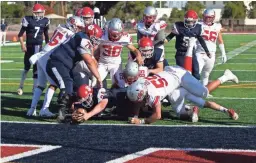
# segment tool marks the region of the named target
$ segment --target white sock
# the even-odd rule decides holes
[[[25,79],[26,79],[28,71],[24,70],[23,71],[21,77],[20,85],[19,88],[23,88]]]
[[[48,88],[46,92],[43,105],[41,110],[45,110],[45,109],[49,108],[49,106],[55,91],[53,89],[49,88]]]
[[[228,109],[222,106],[220,108],[221,113],[222,112],[227,112],[228,110]]]
[[[39,88],[35,88],[33,95],[31,106],[31,108],[36,108],[37,105],[39,100],[40,100],[40,97],[42,93],[42,90]]]
[[[227,81],[227,77],[224,75],[218,78],[219,81],[220,79],[221,84],[225,83]]]

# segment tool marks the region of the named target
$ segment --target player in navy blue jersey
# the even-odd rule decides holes
[[[152,40],[148,37],[142,37],[139,41],[139,51],[141,52],[143,59],[144,57],[144,62],[143,66],[147,67],[148,69],[147,74],[156,74],[162,71],[163,71],[164,67],[169,65],[167,60],[164,57],[163,49],[157,48],[155,48]],[[134,60],[135,59],[135,55],[132,53],[130,53],[130,59]]]
[[[50,58],[47,63],[46,69],[47,73],[52,80],[57,84],[61,91],[58,100],[60,107],[60,111],[59,118],[61,121],[64,117],[65,112],[67,108],[70,108],[71,101],[73,94],[73,74],[72,70],[77,63],[83,60],[85,62],[92,74],[97,80],[100,87],[102,86],[102,82],[98,72],[96,63],[94,61],[92,56],[93,46],[88,37],[84,32],[79,32],[74,35],[68,40],[52,51]]]
[[[35,4],[33,8],[33,16],[25,16],[22,20],[22,26],[18,35],[20,42],[22,51],[25,52],[24,59],[24,70],[23,70],[19,88],[17,91],[18,95],[22,95],[23,93],[23,86],[28,72],[31,66],[29,59],[31,56],[41,51],[43,42],[43,33],[45,37],[45,42],[48,43],[49,41],[49,37],[48,33],[49,27],[50,22],[48,18],[44,17],[45,10],[43,6],[40,4]],[[33,74],[34,84],[33,88],[36,87],[37,79],[37,67],[35,64],[33,67]],[[24,44],[23,35],[26,31],[26,45]]]
[[[175,60],[176,58],[176,64],[192,72],[193,76],[199,80],[200,80],[199,69],[199,67],[195,53],[193,53],[193,57],[191,56],[187,57],[185,56],[187,51],[189,42],[189,38],[193,37],[197,38],[200,43],[204,49],[209,58],[210,54],[205,42],[203,39],[202,34],[202,28],[200,24],[197,24],[198,17],[196,12],[192,10],[190,10],[186,12],[184,20],[186,21],[182,22],[178,22],[174,23],[172,30],[172,31],[166,38],[165,42],[169,42],[172,38],[176,36],[176,41],[175,45],[176,51]],[[192,64],[193,66],[190,65]]]

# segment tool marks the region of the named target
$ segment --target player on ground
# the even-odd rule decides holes
[[[132,40],[131,36],[127,33],[123,32],[124,27],[122,22],[121,20],[117,18],[113,18],[109,23],[107,28],[107,32],[104,32],[99,48],[100,55],[98,63],[99,63],[98,68],[98,70],[100,74],[102,80],[104,80],[109,72],[110,72],[110,76],[112,80],[112,84],[114,81],[114,75],[120,68],[121,70],[121,56],[122,50],[124,46],[128,48],[131,51],[135,53],[137,62],[142,66],[143,62],[140,51],[133,46],[132,44]],[[93,86],[95,85],[94,83]]]
[[[53,35],[48,44],[46,44],[41,52],[34,55],[30,58],[31,63],[33,63],[37,62],[38,77],[38,81],[37,86],[34,91],[31,106],[27,113],[28,116],[36,116],[36,107],[42,93],[46,86],[48,80],[50,83],[49,88],[47,89],[43,105],[39,113],[39,116],[47,117],[51,117],[55,115],[51,113],[48,108],[50,104],[52,98],[57,86],[55,82],[48,77],[46,70],[46,65],[52,50],[57,47],[62,43],[70,38],[77,32],[78,32],[84,29],[84,20],[79,17],[75,16],[68,18],[66,24],[62,24],[57,27],[53,34]]]
[[[229,80],[239,83],[237,77],[230,71],[226,73],[221,77],[219,79],[212,82],[206,87],[204,86],[197,80],[186,70],[178,66],[167,66],[164,71],[152,76],[149,76],[144,79],[140,79],[128,87],[127,93],[127,97],[132,101],[137,102],[143,102],[145,99],[147,103],[153,110],[153,114],[148,118],[141,120],[135,117],[131,119],[131,123],[137,124],[141,124],[145,123],[147,124],[152,123],[161,118],[161,105],[160,101],[166,97],[167,95],[171,96],[172,92],[177,88],[182,87],[195,96],[203,98],[207,97],[210,92],[214,90],[221,84]],[[236,120],[238,117],[237,113],[235,113],[233,109],[228,109],[215,103],[205,102],[202,106],[213,109],[219,111],[227,112],[232,119]]]
[[[48,43],[49,41],[48,31],[50,22],[48,18],[44,17],[45,10],[43,6],[40,4],[35,4],[33,7],[33,16],[25,16],[22,20],[22,26],[20,31],[18,35],[20,42],[22,51],[25,52],[24,59],[24,71],[23,69],[19,87],[17,91],[18,95],[22,95],[23,93],[23,88],[26,77],[31,65],[29,61],[29,58],[36,53],[40,52],[41,51],[43,40],[43,33],[45,37],[45,42]],[[37,74],[36,65],[34,65],[33,68],[33,78],[34,80],[33,91],[36,86],[37,80]],[[25,31],[26,33],[26,45],[24,44],[23,35]]]
[[[164,47],[163,43],[160,43],[158,42],[164,40],[165,36],[165,29],[167,26],[166,22],[162,20],[156,20],[157,16],[157,11],[154,7],[150,6],[149,6],[145,8],[143,16],[143,21],[142,19],[139,23],[138,21],[137,27],[138,31],[137,32],[137,43],[143,37],[148,37],[153,41],[154,45],[155,48],[159,48],[162,49],[163,57],[164,55]]]
[[[102,81],[99,74],[97,70],[97,66],[94,61],[92,55],[93,51],[93,47],[90,41],[88,36],[83,32],[77,32],[72,38],[65,42],[55,49],[50,56],[50,58],[47,63],[47,73],[55,82],[61,90],[58,102],[60,106],[59,111],[59,117],[58,115],[59,120],[63,120],[65,116],[66,112],[71,106],[71,99],[73,96],[73,85],[72,70],[76,63],[82,60],[86,63],[89,69],[93,75],[96,79],[100,87],[102,86]]]
[[[185,56],[187,51],[188,47],[189,38],[193,37],[197,38],[200,43],[205,51],[208,57],[211,57],[208,49],[204,40],[202,36],[202,29],[201,25],[197,23],[198,19],[197,13],[192,10],[188,10],[190,11],[187,11],[184,17],[184,22],[178,22],[174,23],[172,31],[166,38],[165,42],[169,42],[172,38],[176,36],[176,41],[175,45],[176,51],[175,60],[176,58],[176,64],[182,67],[191,72],[193,76],[199,80],[200,80],[199,68],[198,64],[197,59],[194,53],[193,52],[193,57],[191,56]]]
[[[226,54],[224,46],[224,42],[223,40],[221,31],[222,27],[220,23],[214,23],[215,15],[215,11],[212,9],[206,9],[203,14],[203,22],[199,22],[202,26],[203,32],[202,36],[211,54],[211,58],[208,57],[205,52],[201,45],[197,41],[196,52],[196,53],[199,65],[199,71],[201,75],[201,81],[203,85],[207,85],[208,83],[210,74],[214,66],[215,61],[216,45],[216,40],[218,40],[220,50],[222,58],[222,63],[225,63],[227,60]]]

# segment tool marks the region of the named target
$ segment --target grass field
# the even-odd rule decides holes
[[[229,61],[225,64],[218,64],[220,62],[219,51],[217,51],[217,64],[213,71],[211,75],[211,79],[215,79],[221,75],[226,68],[230,69],[237,75],[240,80],[240,84],[236,85],[232,83],[227,83],[211,94],[214,96],[211,100],[219,103],[229,108],[233,108],[238,111],[240,117],[238,121],[232,121],[225,114],[206,109],[200,111],[200,121],[196,124],[205,124],[210,125],[214,124],[223,125],[255,125],[256,123],[255,113],[256,99],[256,42],[255,35],[224,35],[225,46]],[[16,94],[21,74],[21,69],[23,69],[23,54],[20,49],[20,46],[5,46],[1,48],[1,101],[2,105],[1,112],[1,119],[4,121],[55,121],[54,119],[30,118],[29,119],[25,116],[27,111],[30,106],[32,94],[31,92],[32,88],[32,74],[30,70],[24,88],[24,93],[21,97]],[[170,65],[175,65],[174,57],[175,53],[174,42],[176,41],[171,41],[166,47],[166,57]],[[175,124],[193,124],[186,121],[180,121],[176,119],[170,119],[166,118],[155,123],[156,124],[164,124],[168,125]],[[92,120],[87,123],[125,123],[127,122],[112,120]],[[57,94],[55,94],[50,110],[57,113],[56,102],[56,98]],[[127,59],[127,51],[125,48],[122,55],[125,62]],[[42,104],[43,95],[38,107],[38,111]],[[169,108],[164,108],[164,111],[172,110]],[[244,51],[240,53],[241,48]],[[12,62],[8,63],[7,60]]]

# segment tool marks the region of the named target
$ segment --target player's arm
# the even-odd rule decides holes
[[[143,63],[144,63],[140,52],[136,47],[135,49],[134,45],[130,44],[128,45],[127,46],[127,47],[129,50],[135,54],[137,62],[139,65],[143,65]]]
[[[209,52],[208,48],[202,36],[201,35],[197,37],[198,40],[201,45],[205,51],[208,57],[212,57],[211,56]]]
[[[155,37],[154,43],[153,41],[154,46],[159,46],[164,44],[165,36],[165,30],[163,29],[161,29],[157,34]]]
[[[46,45],[49,41],[49,32],[48,34],[49,28],[50,20],[48,20],[48,24],[47,22],[45,29],[44,27],[44,33]]]
[[[221,31],[220,31],[218,36],[218,40],[219,46],[222,56],[222,63],[225,63],[227,60],[225,49],[224,43]]]
[[[166,43],[170,41],[171,39],[172,41],[172,38],[178,35],[179,35],[178,29],[176,23],[174,23],[172,27],[172,32],[168,35],[166,37],[164,41],[164,43]]]
[[[90,112],[86,113],[85,113],[83,117],[85,121],[89,119],[93,116],[103,111],[106,107],[108,103],[108,99],[102,99]]]
[[[164,65],[162,60],[160,63],[159,61],[156,65],[156,68],[154,69],[150,69],[148,70],[149,74],[151,73],[152,74],[156,74],[163,71]]]
[[[25,44],[24,45],[23,35],[26,30],[27,27],[29,23],[28,22],[26,19],[26,18],[25,16],[22,20],[22,26],[19,33],[18,32],[18,36],[20,43],[22,51],[25,52],[27,51]]]

